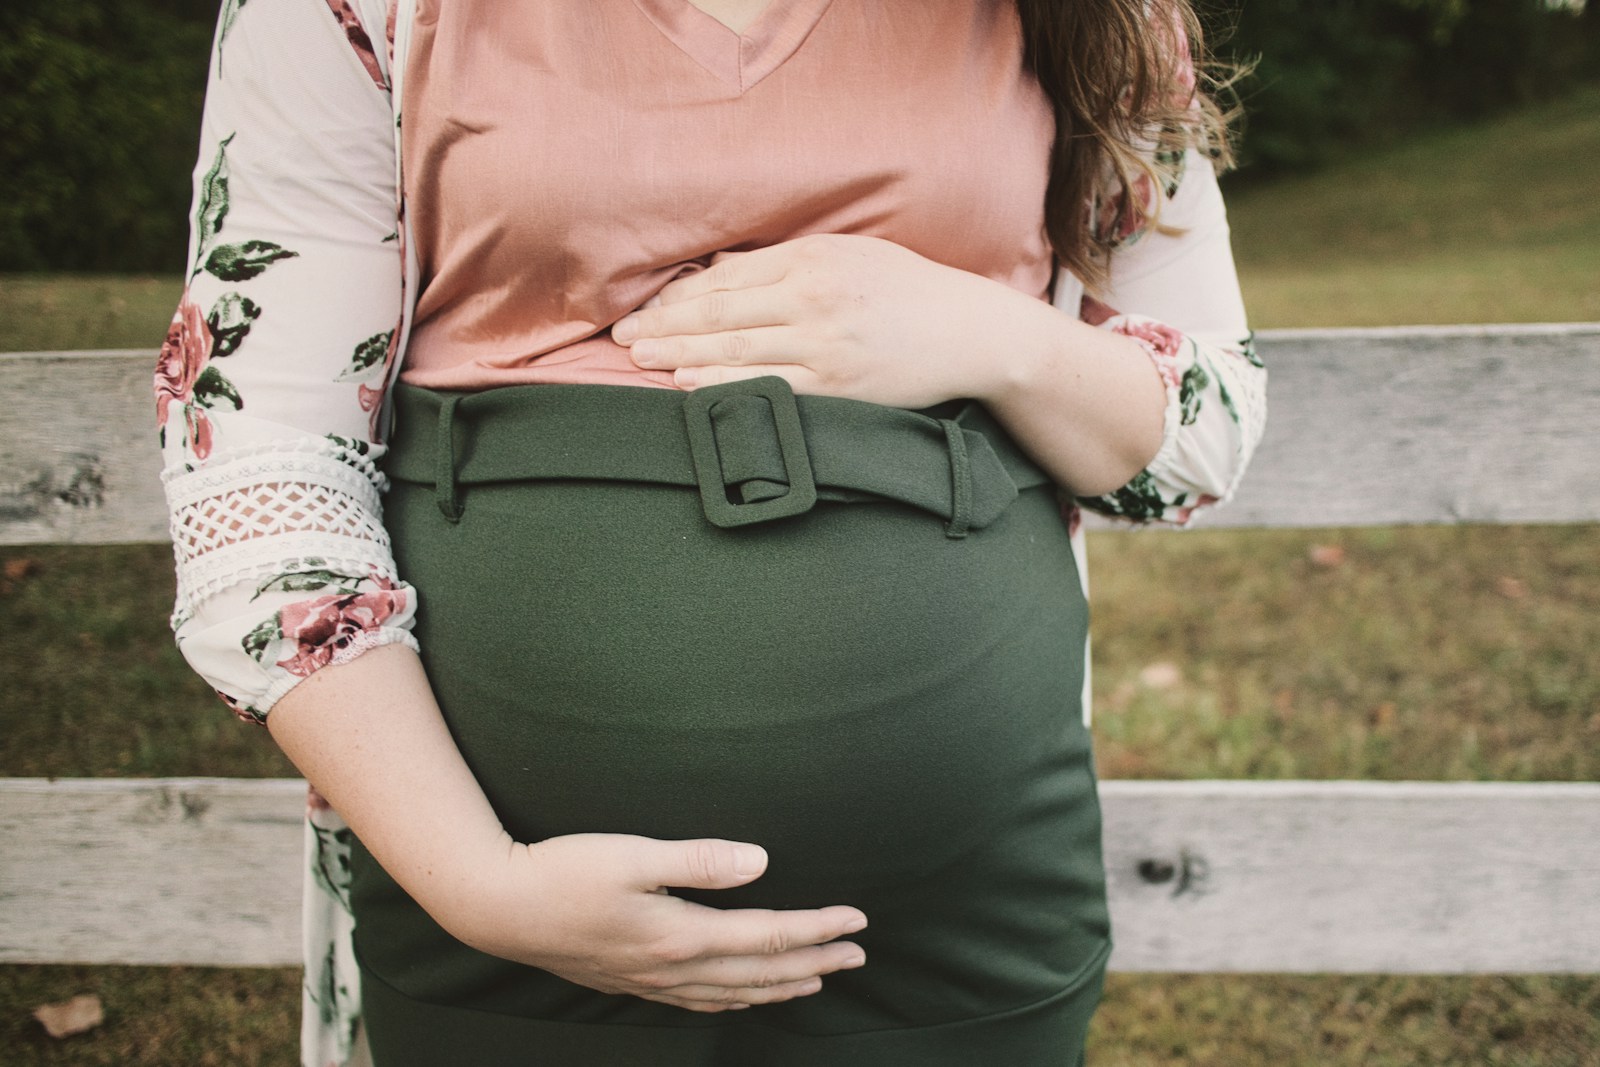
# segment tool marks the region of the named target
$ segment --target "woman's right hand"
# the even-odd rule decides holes
[[[758,846],[718,840],[668,841],[614,834],[569,835],[523,846],[507,834],[448,732],[417,654],[403,645],[386,645],[314,672],[273,707],[267,726],[284,750],[390,874],[447,932],[481,951],[550,971],[578,984],[610,993],[627,993],[701,1012],[775,1002],[816,992],[822,975],[861,964],[860,947],[833,940],[866,926],[863,914],[849,906],[790,911],[720,910],[669,896],[666,888],[726,889],[748,884],[763,873],[768,857]]]
[[[768,856],[759,846],[719,840],[668,841],[618,834],[577,834],[523,846],[504,839],[504,853],[491,862],[494,869],[468,896],[430,909],[447,930],[474,949],[549,971],[577,984],[608,993],[623,993],[699,1012],[714,1012],[788,1000],[818,992],[822,975],[863,965],[866,956],[857,945],[833,940],[866,927],[866,917],[855,908],[840,906],[798,911],[720,910],[668,895],[667,888],[727,889],[747,884],[764,873]]]

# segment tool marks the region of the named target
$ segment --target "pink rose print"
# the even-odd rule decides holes
[[[337,20],[361,63],[375,84],[381,89],[387,89],[371,39],[347,0],[325,0]]]
[[[1170,513],[1168,521],[1181,525],[1188,523],[1195,512],[1200,509],[1216,504],[1220,498],[1210,494],[1201,494],[1190,504],[1175,508]]]
[[[1112,325],[1113,332],[1129,337],[1144,344],[1166,383],[1174,387],[1180,385],[1183,373],[1177,361],[1185,341],[1183,334],[1169,326],[1152,320],[1135,318],[1126,318]]]
[[[213,341],[210,328],[200,307],[191,301],[186,290],[175,313],[159,355],[155,376],[158,428],[166,425],[170,402],[175,400],[185,406],[186,438],[198,458],[205,459],[211,451],[212,432],[209,421],[203,411],[192,404],[195,384],[210,359]]]
[[[241,721],[259,725],[263,720],[252,710],[236,698],[220,691],[215,692],[225,706]]]
[[[398,589],[387,578],[376,578],[377,590],[370,592],[319,597],[287,606],[279,615],[279,627],[284,638],[295,642],[295,653],[276,663],[295,676],[304,677],[327,665],[360,634],[377,629],[387,620],[404,609],[406,592]]]

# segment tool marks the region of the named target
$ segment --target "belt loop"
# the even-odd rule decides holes
[[[952,495],[951,519],[945,528],[946,536],[952,539],[965,538],[969,532],[973,507],[973,490],[971,466],[963,430],[956,421],[942,418],[940,424],[945,433],[950,463]]]
[[[436,503],[443,517],[452,524],[458,523],[463,512],[457,491],[453,431],[455,410],[461,398],[459,394],[450,394],[443,397],[436,424],[435,479]]]

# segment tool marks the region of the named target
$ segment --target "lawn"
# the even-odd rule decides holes
[[[1091,551],[1096,611],[1096,734],[1105,777],[1591,780],[1600,775],[1600,541],[1591,527],[1435,528],[1094,535]],[[1588,178],[1600,151],[1600,89],[1482,126],[1451,131],[1323,173],[1261,186],[1237,182],[1230,199],[1242,276],[1258,326],[1600,320],[1600,204]],[[237,726],[175,654],[163,624],[173,595],[167,546],[0,548],[0,640],[9,666],[0,695],[0,775],[281,775],[289,771],[263,731]],[[1113,976],[1092,1042],[1096,1067],[1158,1064],[1243,1067],[1454,1065],[1600,1067],[1600,979],[1589,977],[1333,977]],[[294,972],[150,968],[0,967],[0,1064],[242,1064],[291,1062],[298,994]],[[179,286],[170,279],[0,277],[0,350],[157,346]],[[27,1016],[35,1003],[95,990],[107,1003],[108,1023],[93,1034],[55,1044]]]

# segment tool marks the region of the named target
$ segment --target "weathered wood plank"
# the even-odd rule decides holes
[[[1600,972],[1600,784],[1570,784],[1197,781],[1104,783],[1107,864],[1118,942],[1112,965],[1123,971],[1164,971],[1455,973]]]
[[[1235,503],[1204,521],[1211,526],[1289,526],[1464,522],[1587,522],[1600,520],[1600,483],[1590,475],[1600,447],[1600,324],[1281,331],[1263,332],[1259,343],[1272,373],[1268,435]],[[0,408],[0,543],[162,541],[167,535],[159,484],[150,385],[155,354],[146,352],[0,354],[0,396],[16,399]]]
[[[0,779],[0,962],[69,962],[139,964],[279,965],[299,962],[300,872],[305,784],[294,780],[173,779],[140,780],[102,779],[76,780]]]
[[[1207,526],[1320,526],[1471,522],[1494,523],[1594,522],[1600,519],[1600,485],[1593,473],[1600,447],[1600,323],[1270,331],[1260,335],[1260,348],[1270,372],[1267,434],[1235,501],[1204,521]]]
[[[1112,967],[1126,971],[1387,972],[1391,973],[1600,972],[1600,783],[1103,782],[1107,863],[1118,944]],[[302,785],[296,781],[175,780],[0,780],[0,962],[62,962],[267,965],[296,963]]]
[[[0,544],[149,542],[169,539],[162,491],[152,381],[156,361],[154,352],[108,351],[0,354],[0,492]]]

